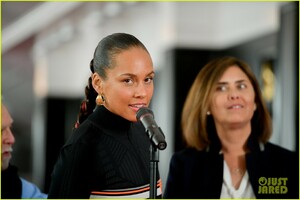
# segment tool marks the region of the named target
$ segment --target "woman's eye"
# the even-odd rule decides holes
[[[154,80],[152,79],[154,78],[150,77],[145,79],[145,83],[150,83]]]
[[[227,89],[228,88],[224,85],[221,85],[217,87],[217,91],[226,91]]]
[[[126,79],[122,81],[127,84],[132,84],[133,82],[133,80],[131,79]]]
[[[243,89],[247,88],[246,87],[246,85],[244,84],[240,84],[239,83],[238,88]]]

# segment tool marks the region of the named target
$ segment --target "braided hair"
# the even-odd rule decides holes
[[[95,50],[93,58],[90,63],[90,69],[92,73],[98,73],[101,78],[106,79],[106,70],[115,67],[115,57],[122,52],[129,49],[133,47],[139,47],[143,49],[148,52],[145,46],[137,38],[132,35],[125,33],[115,33],[110,35],[109,35],[102,39],[98,44]],[[92,82],[92,77],[89,77],[87,86],[85,88],[85,99],[81,103],[80,108],[75,125],[75,128],[78,128],[81,123],[92,113],[96,106],[96,98],[98,94],[93,87]]]

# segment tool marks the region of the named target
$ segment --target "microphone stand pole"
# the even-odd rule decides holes
[[[150,150],[150,199],[156,199],[157,193],[157,173],[159,158],[159,152],[156,146],[151,141]]]

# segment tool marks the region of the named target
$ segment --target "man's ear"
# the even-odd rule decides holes
[[[95,72],[95,73],[92,74],[92,84],[95,91],[99,94],[101,94],[102,88],[102,79],[99,75],[99,74]]]

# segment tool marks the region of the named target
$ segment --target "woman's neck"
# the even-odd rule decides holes
[[[235,127],[229,126],[231,127],[225,126],[216,126],[218,136],[221,142],[222,146],[222,151],[225,153],[233,154],[237,155],[241,155],[245,154],[247,150],[246,148],[246,144],[247,140],[251,133],[251,126],[250,124],[242,127]]]

